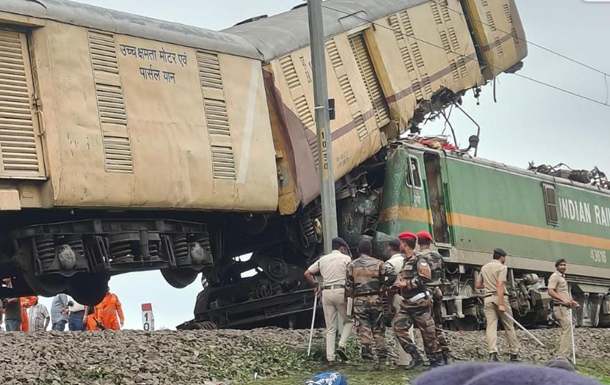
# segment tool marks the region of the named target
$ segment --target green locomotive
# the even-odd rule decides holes
[[[574,296],[583,306],[575,314],[577,325],[597,327],[610,325],[610,265],[607,258],[610,253],[610,191],[600,185],[596,186],[477,158],[460,151],[439,151],[416,143],[403,141],[396,144],[388,152],[384,170],[383,186],[370,189],[376,193],[362,194],[339,210],[344,213],[359,212],[370,222],[377,209],[376,238],[383,233],[395,235],[402,231],[429,231],[434,237],[436,247],[446,260],[448,284],[444,293],[445,317],[459,328],[475,327],[484,320],[478,294],[473,284],[481,266],[491,259],[490,251],[500,246],[508,251],[509,282],[512,306],[521,319],[529,323],[548,323],[550,319],[550,302],[545,283],[554,269],[554,261],[559,258],[567,258],[569,266],[567,278]],[[346,226],[343,220],[342,233],[349,238],[354,226]]]

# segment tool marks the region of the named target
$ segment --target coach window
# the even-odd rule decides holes
[[[543,189],[547,219],[547,223],[550,225],[557,226],[559,223],[557,205],[556,193],[554,185],[546,184],[542,184]]]
[[[419,162],[417,158],[413,156],[409,156],[409,167],[407,173],[406,185],[411,188],[422,189],[422,183],[420,171]]]

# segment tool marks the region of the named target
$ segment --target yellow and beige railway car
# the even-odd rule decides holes
[[[313,98],[306,8],[301,7],[274,17],[247,22],[225,31],[218,32],[121,13],[64,0],[2,0],[0,8],[0,277],[12,279],[12,288],[0,287],[0,296],[33,293],[50,295],[67,290],[83,303],[95,303],[103,294],[110,274],[160,268],[169,283],[182,288],[203,271],[209,287],[226,287],[228,299],[241,290],[246,298],[283,293],[300,287],[300,269],[317,252],[321,235],[315,223],[319,213]],[[329,93],[336,101],[337,119],[332,122],[334,164],[340,200],[366,187],[368,175],[358,167],[372,162],[390,141],[419,123],[424,115],[456,101],[464,91],[483,84],[501,72],[513,70],[526,54],[522,27],[512,0],[329,0],[324,2]],[[244,266],[264,272],[243,287],[239,284],[239,271]],[[234,269],[234,256],[255,251],[250,263]]]
[[[238,36],[125,14],[64,0],[25,1],[3,0],[0,4],[0,194],[3,242],[2,277],[17,277],[12,284],[17,288],[29,287],[38,293],[48,295],[68,289],[77,295],[97,286],[97,294],[103,291],[108,272],[162,268],[167,279],[177,287],[191,282],[203,265],[211,262],[208,226],[220,227],[227,219],[187,214],[195,212],[275,212],[278,200],[275,155],[259,55],[254,47]]]
[[[513,0],[386,0],[334,1],[323,2],[324,25],[325,29],[329,95],[336,102],[336,119],[331,122],[335,178],[339,180],[377,153],[388,142],[422,121],[425,114],[454,102],[467,90],[481,85],[495,76],[518,65],[527,53],[522,25]],[[306,8],[298,7],[290,12],[238,25],[225,31],[241,36],[259,49],[267,63],[264,69],[275,143],[279,158],[280,186],[279,210],[281,214],[292,214],[318,197],[319,189],[316,167],[318,153],[316,131],[314,120],[311,60]]]

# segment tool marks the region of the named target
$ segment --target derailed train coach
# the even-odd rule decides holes
[[[0,276],[13,279],[12,287],[0,289],[6,295],[70,293],[83,303],[95,303],[103,294],[110,275],[158,268],[171,285],[184,288],[203,272],[206,284],[199,314],[214,310],[226,326],[233,321],[221,310],[227,307],[244,309],[243,304],[303,291],[302,269],[319,254],[321,238],[315,139],[306,10],[302,7],[277,16],[248,22],[220,32],[150,19],[63,0],[8,0],[0,2],[0,203]],[[466,90],[481,86],[500,73],[516,71],[527,53],[523,29],[513,1],[347,1],[331,0],[324,2],[329,93],[337,102],[337,119],[332,123],[334,163],[339,199],[353,199],[367,181],[360,167],[386,151],[388,144],[407,130],[416,130],[425,115],[459,101]],[[246,266],[261,272],[249,281],[239,277]],[[241,265],[235,257],[253,251],[250,263]],[[266,312],[260,302],[254,308]]]
[[[361,234],[375,224],[375,214],[368,216],[357,214],[361,208],[355,206],[359,192],[370,190],[374,180],[383,181],[383,159],[389,143],[408,130],[415,131],[426,116],[459,101],[466,90],[479,87],[502,72],[512,72],[520,68],[527,53],[523,28],[513,1],[422,1],[418,0],[366,1],[327,1],[323,3],[329,95],[335,100],[336,118],[331,123],[334,174],[337,181],[337,198],[343,211],[339,213],[349,224],[345,239],[355,246]],[[293,316],[311,307],[311,296],[306,283],[293,280],[319,255],[320,229],[320,212],[316,138],[313,116],[313,97],[307,13],[303,6],[286,13],[246,22],[224,31],[241,36],[252,43],[265,57],[263,69],[278,163],[279,214],[297,219],[289,238],[298,255],[284,249],[282,261],[269,261],[269,249],[260,249],[247,263],[236,261],[227,265],[225,276],[215,283],[210,282],[198,298],[195,310],[196,320],[210,322],[222,327],[237,327],[279,316]],[[254,270],[258,275],[240,280],[239,275]],[[374,211],[379,201],[370,200],[366,209]]]
[[[583,306],[575,311],[575,321],[579,326],[610,326],[610,265],[607,257],[610,253],[610,190],[573,181],[463,155],[438,151],[413,143],[404,142],[391,151],[387,161],[378,226],[380,232],[395,235],[402,231],[429,231],[433,236],[436,247],[445,260],[448,281],[444,288],[444,315],[446,320],[462,328],[475,328],[484,321],[483,306],[473,285],[481,266],[491,259],[490,251],[497,247],[503,247],[508,253],[509,278],[507,284],[513,309],[523,322],[545,324],[550,322],[551,299],[546,288],[549,276],[555,271],[554,261],[565,257],[569,265],[567,280],[574,298]]]

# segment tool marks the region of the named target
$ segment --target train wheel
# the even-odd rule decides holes
[[[186,268],[181,269],[162,269],[161,272],[163,276],[167,283],[176,288],[181,289],[186,287],[195,281],[200,271]]]
[[[58,275],[53,275],[35,276],[33,272],[29,271],[24,273],[23,276],[25,281],[32,291],[39,295],[46,297],[51,297],[56,295],[65,291],[68,285],[68,278]]]
[[[105,274],[77,274],[76,276],[72,277],[68,286],[68,293],[73,297],[75,301],[83,305],[94,306],[100,303],[107,293],[108,287],[109,276]]]

